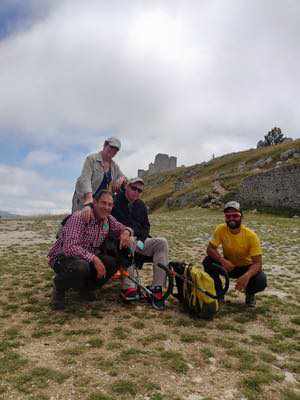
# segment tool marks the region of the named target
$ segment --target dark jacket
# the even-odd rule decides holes
[[[123,191],[122,189],[116,197],[114,202],[114,206],[111,214],[120,222],[126,226],[130,227],[134,230],[134,234],[137,238],[139,240],[145,241],[146,238],[150,236],[150,225],[148,217],[148,212],[146,207],[143,201],[138,199],[133,203],[129,203],[125,195],[124,189]]]

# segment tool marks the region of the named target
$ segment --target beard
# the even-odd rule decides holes
[[[241,223],[241,219],[237,220],[234,220],[226,221],[227,226],[231,229],[236,229],[240,227]]]

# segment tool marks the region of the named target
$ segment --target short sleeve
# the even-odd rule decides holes
[[[251,234],[250,247],[249,254],[251,257],[255,256],[262,255],[262,250],[259,238],[258,237],[254,232],[252,236]]]
[[[212,246],[217,247],[222,243],[222,234],[221,236],[222,227],[220,224],[215,230],[209,242]]]

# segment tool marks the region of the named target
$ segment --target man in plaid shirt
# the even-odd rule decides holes
[[[132,230],[120,223],[110,215],[113,205],[113,200],[110,191],[103,190],[98,193],[96,198],[94,198],[92,206],[95,217],[88,222],[83,218],[81,212],[76,212],[69,217],[58,239],[50,250],[48,256],[50,266],[54,269],[55,273],[52,300],[52,307],[57,310],[65,308],[65,291],[70,288],[79,289],[82,297],[87,300],[95,300],[95,295],[94,290],[102,285],[109,280],[112,275],[117,271],[118,267],[116,258],[109,255],[103,255],[103,245],[108,236],[112,235],[119,240],[121,250],[132,246]]]

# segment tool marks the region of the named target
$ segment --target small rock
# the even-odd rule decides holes
[[[293,155],[296,151],[295,149],[288,149],[288,150],[280,154],[280,159],[284,161],[289,160],[287,159],[293,156]]]
[[[191,380],[195,383],[198,383],[199,384],[203,382],[203,378],[199,377],[201,376],[197,376],[195,377]]]
[[[187,400],[203,400],[205,397],[201,395],[197,394],[190,394],[187,398]]]
[[[291,373],[287,371],[284,372],[285,377],[284,382],[291,384],[297,384],[297,380],[292,373]]]

